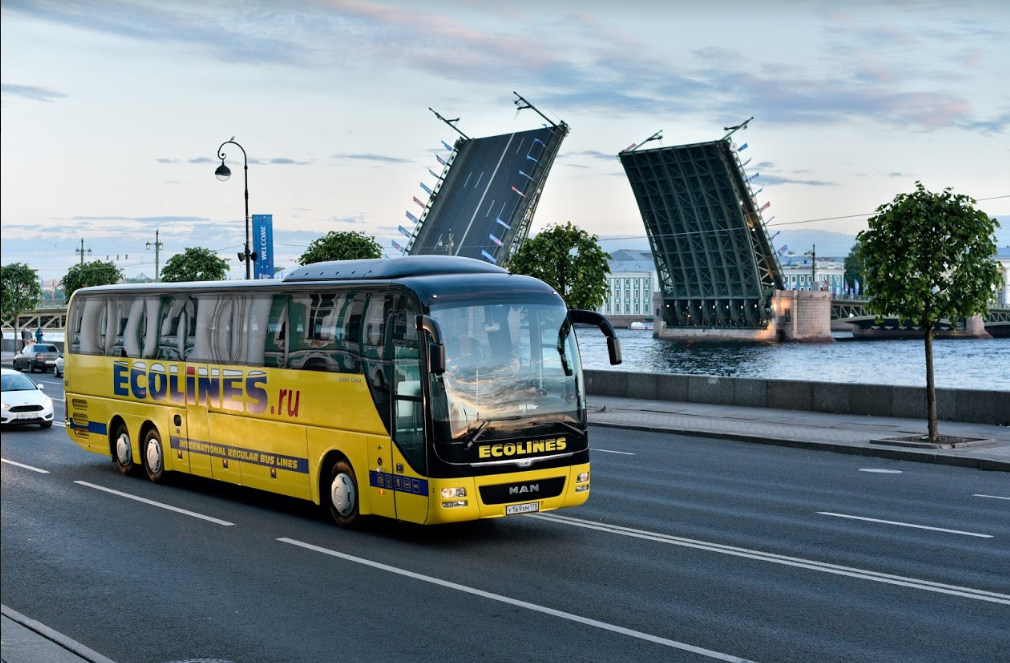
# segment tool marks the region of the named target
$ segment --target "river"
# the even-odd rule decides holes
[[[854,340],[849,333],[839,334],[835,343],[784,343],[780,344],[700,341],[692,342],[653,339],[651,331],[617,330],[622,345],[623,364],[610,366],[604,337],[591,328],[579,328],[579,344],[585,368],[639,372],[668,373],[893,385],[925,386],[925,363],[923,339],[883,340]],[[992,339],[933,339],[935,385],[940,388],[959,388],[1010,391],[1010,338]]]

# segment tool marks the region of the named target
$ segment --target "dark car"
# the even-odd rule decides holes
[[[60,353],[57,347],[53,344],[39,343],[33,343],[28,345],[20,352],[16,354],[13,360],[13,368],[17,370],[33,372],[37,370],[45,372],[53,370],[56,360]]]

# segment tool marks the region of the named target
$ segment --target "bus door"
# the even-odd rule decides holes
[[[186,373],[185,381],[186,387],[186,406],[183,427],[186,436],[189,453],[189,469],[192,474],[212,478],[226,478],[213,468],[221,468],[221,458],[215,456],[215,450],[209,435],[209,415],[205,392],[201,403],[198,385],[200,377],[208,378],[208,365],[187,363],[184,366]]]
[[[361,319],[360,332],[360,349],[364,374],[375,406],[383,421],[388,423],[390,403],[390,368],[387,356],[388,317],[392,306],[392,296],[386,293],[372,293],[368,298],[367,306]],[[368,483],[372,514],[396,518],[395,491],[393,469],[393,442],[388,436],[367,435]]]
[[[425,522],[428,516],[429,494],[426,470],[424,416],[422,389],[422,377],[426,372],[421,369],[418,335],[414,322],[417,311],[404,296],[397,299],[396,310],[390,318],[388,347],[392,355],[392,398],[391,429],[394,442],[392,465],[397,517],[402,520],[419,523]]]

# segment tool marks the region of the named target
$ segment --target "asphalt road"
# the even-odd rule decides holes
[[[497,661],[501,660],[847,662],[1006,662],[1010,646],[1010,489],[1002,473],[730,442],[599,428],[592,429],[593,491],[589,503],[577,509],[452,527],[422,528],[377,520],[358,531],[340,531],[305,503],[182,476],[163,486],[120,475],[111,462],[74,446],[59,423],[50,430],[5,428],[2,435],[2,603],[121,663],[213,658],[239,663],[338,660]],[[47,394],[62,399],[59,382],[48,376]]]

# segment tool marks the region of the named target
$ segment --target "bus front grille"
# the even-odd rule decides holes
[[[566,477],[553,477],[544,479],[521,481],[479,487],[481,499],[484,504],[492,505],[503,504],[513,502],[530,501],[555,497],[561,494],[564,489]]]

